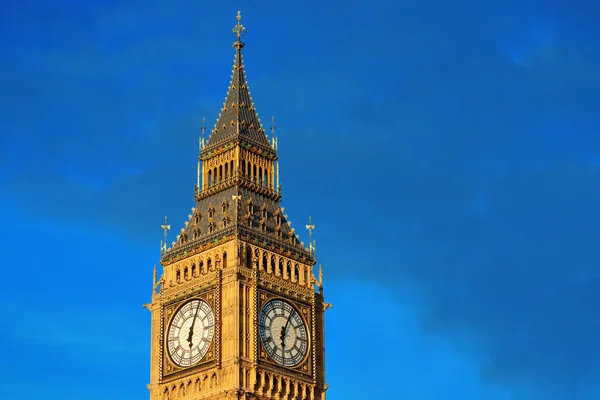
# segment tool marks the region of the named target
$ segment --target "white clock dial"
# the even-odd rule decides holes
[[[279,364],[288,367],[292,367],[301,363],[304,359],[308,351],[309,341],[306,326],[301,316],[295,308],[289,303],[280,299],[268,301],[261,310],[259,321],[259,332],[262,343],[269,357]]]
[[[177,311],[172,318],[168,329],[167,338],[167,347],[169,355],[175,364],[182,367],[188,367],[197,364],[206,354],[214,337],[214,314],[210,306],[204,300],[194,299],[182,305]]]

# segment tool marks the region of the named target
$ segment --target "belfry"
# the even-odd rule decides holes
[[[164,220],[165,242],[161,246],[162,275],[157,279],[155,268],[152,302],[145,306],[151,311],[150,400],[246,399],[324,400],[326,390],[324,352],[324,311],[329,305],[324,303],[321,268],[318,280],[312,273],[316,263],[312,234],[312,221],[307,226],[312,236],[307,249],[299,239],[280,203],[283,194],[278,175],[277,138],[268,139],[259,119],[247,85],[242,55],[244,29],[239,11],[236,25],[233,29],[235,54],[232,78],[224,105],[208,140],[202,139],[198,167],[198,180],[195,190],[195,205],[171,246],[166,245],[167,230],[171,228]]]

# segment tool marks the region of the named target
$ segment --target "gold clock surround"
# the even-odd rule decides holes
[[[293,366],[285,366],[272,359],[260,338],[260,326],[258,326],[257,336],[259,337],[257,341],[259,348],[259,360],[270,365],[272,368],[290,371],[306,375],[310,375],[312,370],[311,368],[310,357],[312,349],[312,330],[310,324],[306,321],[311,321],[312,317],[311,308],[310,304],[305,303],[293,300],[288,297],[283,297],[281,292],[279,293],[266,290],[259,290],[259,303],[257,319],[260,321],[260,315],[266,304],[274,300],[281,300],[292,305],[298,313],[303,322],[307,332],[308,346],[306,353],[298,364]]]
[[[161,341],[161,357],[163,360],[163,369],[165,377],[171,375],[180,373],[184,371],[207,368],[216,361],[215,347],[215,343],[217,339],[217,315],[215,308],[215,288],[209,290],[205,290],[201,292],[191,293],[184,297],[179,298],[165,305],[163,309],[163,327]],[[171,325],[172,320],[180,308],[189,302],[196,300],[206,302],[213,312],[215,327],[212,340],[203,357],[196,363],[190,366],[181,366],[174,362],[168,351],[168,331]]]

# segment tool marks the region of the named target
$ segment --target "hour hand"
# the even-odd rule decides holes
[[[286,327],[283,327],[282,325],[280,335],[281,344],[282,348],[285,348],[286,329]]]
[[[191,349],[193,342],[193,329],[191,326],[190,329],[189,334],[187,340]]]

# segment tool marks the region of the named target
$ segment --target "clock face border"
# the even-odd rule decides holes
[[[160,356],[162,360],[162,377],[168,377],[183,372],[188,373],[190,370],[210,368],[216,363],[218,355],[217,343],[219,340],[220,333],[218,328],[220,323],[219,312],[216,306],[216,295],[215,288],[189,294],[165,304],[163,308],[161,336]],[[171,358],[168,348],[168,334],[172,320],[182,306],[193,300],[200,300],[206,302],[213,311],[214,327],[212,340],[204,356],[196,364],[189,366],[178,366]]]
[[[314,343],[312,324],[313,318],[311,305],[301,301],[284,296],[280,293],[274,293],[263,289],[259,289],[259,300],[257,306],[256,340],[258,351],[258,359],[259,361],[285,371],[294,371],[308,376],[312,375],[312,358]],[[281,300],[291,305],[296,311],[304,323],[307,335],[308,343],[308,349],[301,362],[294,366],[285,366],[277,362],[270,357],[261,339],[259,323],[262,311],[265,305],[272,300]]]
[[[166,342],[165,346],[170,359],[174,363],[178,366],[184,368],[189,368],[195,366],[204,358],[214,339],[215,322],[214,309],[206,301],[196,298],[191,298],[178,306],[173,315],[166,330],[167,334]],[[189,334],[187,338],[189,349],[188,351],[185,344],[180,342]],[[181,349],[182,355],[178,354]],[[193,354],[197,349],[197,354]],[[177,330],[179,332],[176,337]]]

